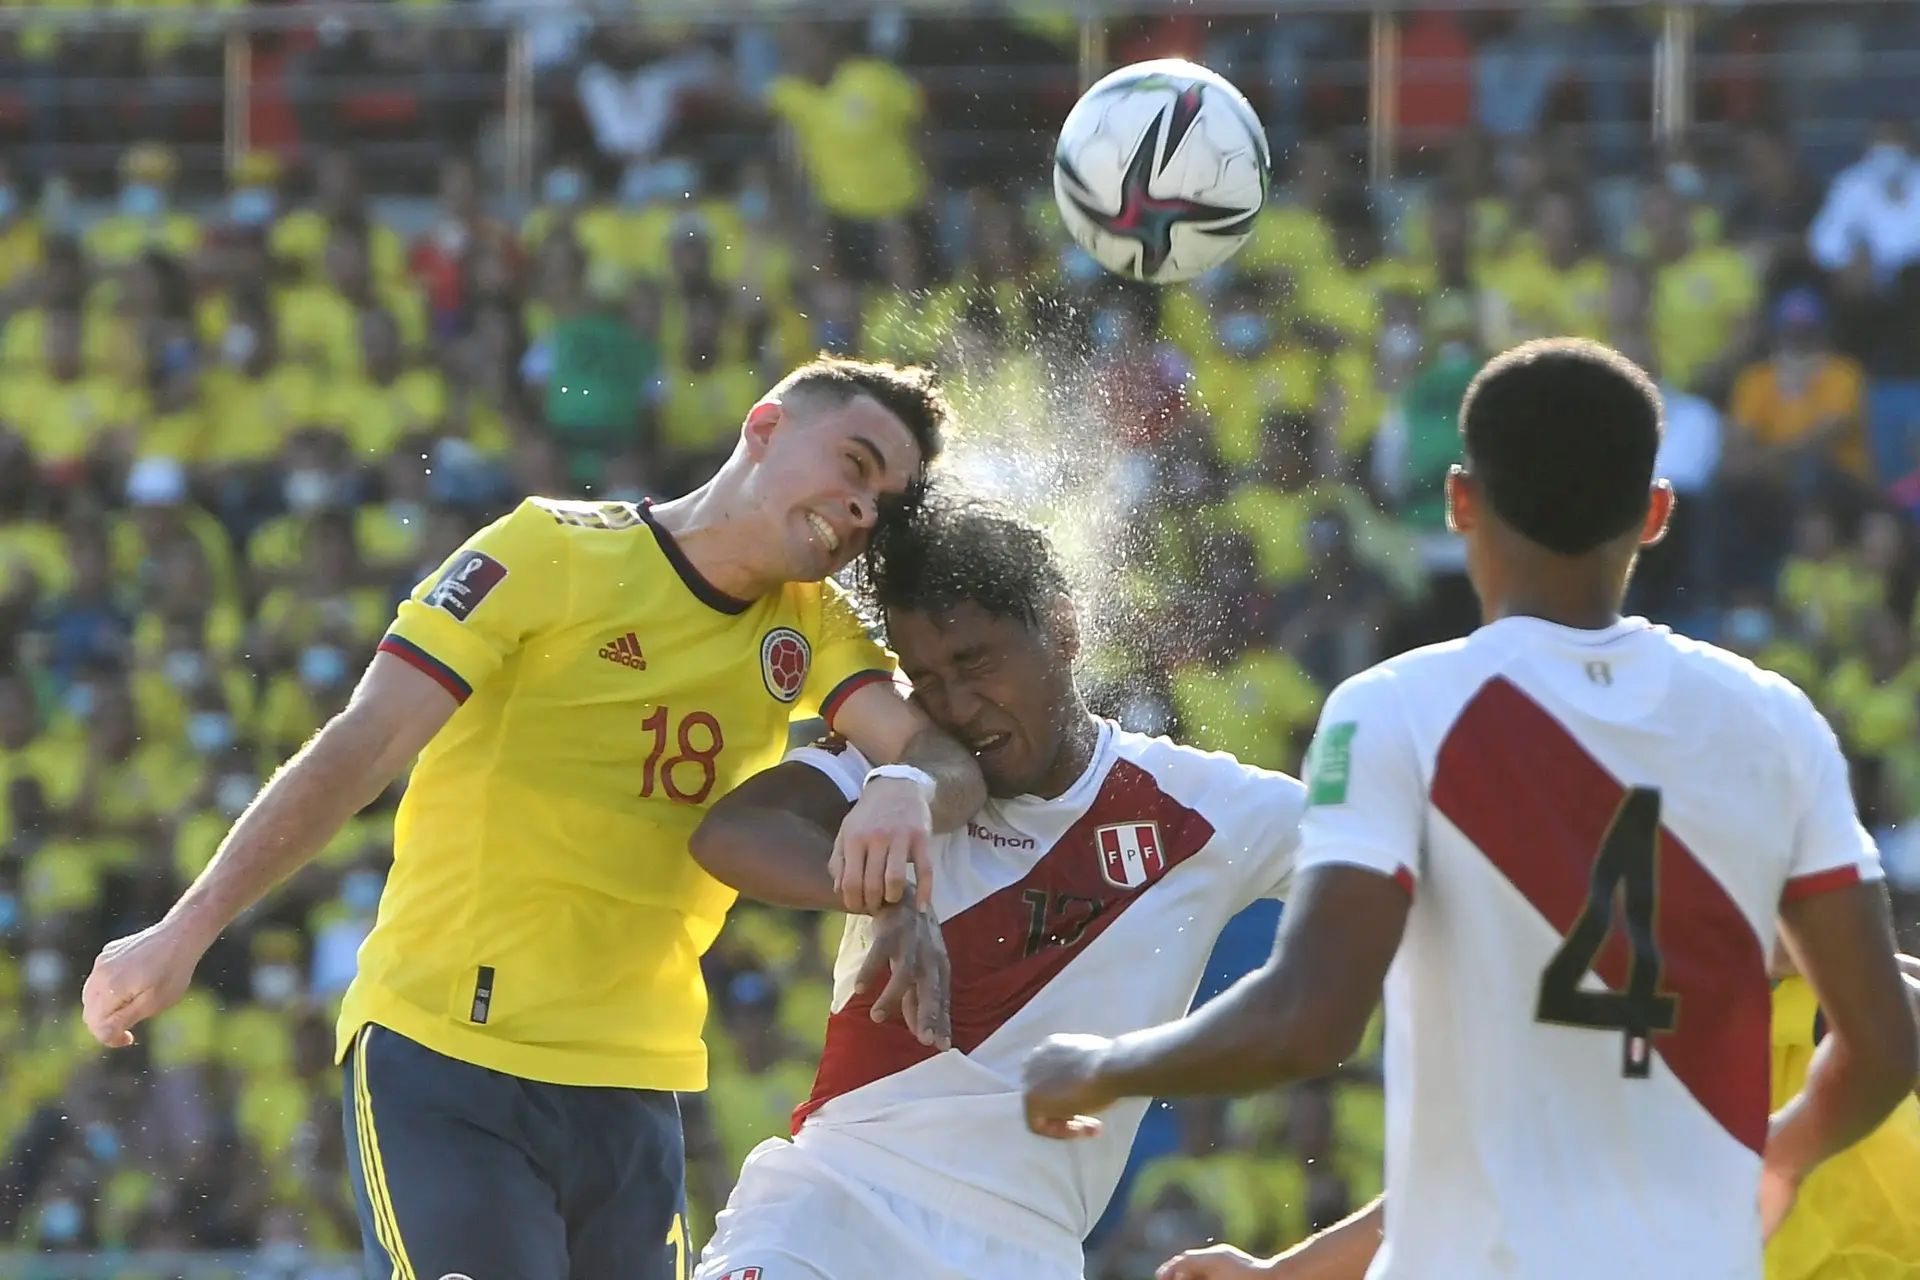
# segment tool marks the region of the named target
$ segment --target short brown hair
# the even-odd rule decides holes
[[[822,394],[842,404],[861,396],[869,397],[900,420],[918,445],[925,466],[933,463],[940,455],[954,414],[932,370],[917,366],[899,366],[883,361],[858,361],[823,354],[784,377],[769,394],[776,396],[791,392]]]

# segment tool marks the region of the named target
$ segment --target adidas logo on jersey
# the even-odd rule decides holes
[[[647,670],[647,664],[636,636],[633,632],[629,632],[609,642],[599,650],[599,657],[639,671]]]

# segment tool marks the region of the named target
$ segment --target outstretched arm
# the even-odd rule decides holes
[[[109,1048],[132,1044],[131,1027],[172,1005],[184,993],[201,956],[233,919],[313,858],[357,812],[378,796],[451,717],[458,704],[439,681],[383,652],[375,657],[346,707],[278,771],[233,827],[211,862],[157,925],[105,947],[83,990],[83,1014],[90,1031]]]
[[[1362,1038],[1404,931],[1419,875],[1427,790],[1391,668],[1376,668],[1342,684],[1328,700],[1306,765],[1307,807],[1300,823],[1299,864],[1274,951],[1266,965],[1186,1019],[1111,1040],[1055,1035],[1027,1060],[1028,1126],[1043,1136],[1076,1137],[1099,1131],[1092,1114],[1122,1097],[1241,1093],[1329,1073],[1354,1052]]]
[[[1182,1254],[1162,1265],[1155,1280],[1287,1280],[1363,1280],[1383,1238],[1385,1217],[1384,1198],[1380,1198],[1336,1225],[1272,1258],[1255,1259],[1230,1246],[1215,1246]]]
[[[1057,1035],[1036,1051],[1027,1064],[1027,1105],[1030,1128],[1046,1137],[1086,1136],[1099,1131],[1091,1115],[1123,1097],[1245,1093],[1330,1073],[1358,1048],[1404,931],[1410,900],[1403,885],[1375,871],[1343,865],[1311,867],[1299,876],[1273,955],[1264,967],[1185,1019],[1106,1041]]]

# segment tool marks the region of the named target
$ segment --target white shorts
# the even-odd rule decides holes
[[[812,1155],[784,1140],[773,1138],[750,1153],[694,1274],[694,1280],[993,1280],[1083,1280],[1078,1243],[1063,1233],[1061,1255],[1045,1256],[993,1236],[972,1223],[939,1214],[900,1195],[840,1177]]]

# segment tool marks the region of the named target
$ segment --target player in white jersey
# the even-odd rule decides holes
[[[1467,639],[1402,655],[1348,681],[1327,702],[1309,761],[1299,874],[1274,956],[1266,967],[1187,1020],[1119,1038],[1056,1037],[1028,1063],[1028,1114],[1035,1131],[1066,1138],[1098,1130],[1094,1114],[1124,1097],[1247,1091],[1328,1072],[1355,1048],[1385,979],[1387,1127],[1385,1239],[1368,1273],[1377,1280],[1664,1277],[1759,1280],[1763,1240],[1811,1167],[1872,1131],[1912,1085],[1917,1063],[1875,849],[1856,818],[1845,762],[1832,733],[1802,692],[1734,656],[1618,613],[1638,548],[1660,536],[1673,496],[1652,474],[1660,433],[1658,393],[1632,363],[1596,343],[1532,342],[1489,363],[1461,408],[1466,464],[1449,479],[1449,507],[1487,623]],[[1832,1026],[1802,1095],[1769,1121],[1770,953],[1779,920]]]
[[[1040,529],[974,500],[938,495],[870,548],[868,569],[890,642],[928,715],[976,750],[992,799],[967,827],[931,842],[932,914],[904,904],[850,920],[839,958],[825,1048],[811,1097],[796,1111],[793,1141],[771,1139],[750,1155],[696,1274],[704,1280],[1079,1280],[1083,1239],[1106,1209],[1147,1104],[1123,1107],[1098,1143],[1067,1148],[1027,1132],[1018,1076],[1024,1056],[1054,1030],[1088,1028],[1114,1035],[1176,1017],[1190,1007],[1218,933],[1257,898],[1280,895],[1290,876],[1304,789],[1295,779],[1115,726],[1090,715],[1073,683],[1077,630],[1065,580]],[[868,767],[851,748],[834,742],[799,750],[713,807],[691,848],[708,872],[758,898],[807,908],[839,905],[828,863],[833,831],[859,791]],[[924,959],[944,945],[951,962],[951,1029],[940,1024],[937,994],[902,1021],[891,1017],[892,998],[923,977],[908,956],[897,991],[878,994],[878,958],[917,933]]]

